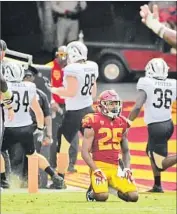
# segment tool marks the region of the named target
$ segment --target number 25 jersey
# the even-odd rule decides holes
[[[171,114],[172,103],[176,100],[176,87],[177,83],[175,79],[158,80],[153,78],[143,77],[144,78],[140,78],[137,84],[137,90],[141,90],[145,91],[147,96],[146,101],[144,105],[144,119],[146,124],[150,124],[151,123],[167,121],[167,120],[171,119],[172,115]]]
[[[122,139],[122,136],[125,131],[129,126],[126,121],[127,120],[123,117],[117,117],[116,119],[112,120],[109,118],[100,113],[96,113],[92,114],[89,114],[84,117],[82,121],[82,124],[84,128],[93,128],[94,132],[95,133],[91,151],[92,153],[92,157],[94,161],[99,161],[112,164],[117,164],[118,160],[118,156],[120,151],[120,143]]]
[[[22,82],[18,83],[14,82],[8,82],[8,86],[9,90],[11,90],[13,94],[13,101],[12,105],[15,113],[15,116],[13,120],[11,121],[8,120],[8,112],[5,108],[4,110],[5,114],[5,127],[20,127],[27,126],[32,124],[32,121],[30,113],[30,109],[31,103],[33,99],[36,95],[36,87],[34,83],[28,82]]]
[[[98,66],[95,62],[91,61],[87,61],[84,63],[74,63],[67,65],[64,69],[64,79],[63,84],[64,82],[64,87],[67,87],[66,78],[68,76],[72,76],[76,78],[77,78],[78,84],[78,89],[77,94],[73,97],[67,97],[65,98],[66,110],[77,110],[85,108],[90,106],[93,104],[92,93],[92,88],[95,82],[98,77]]]

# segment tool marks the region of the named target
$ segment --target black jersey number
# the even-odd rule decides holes
[[[168,89],[166,89],[163,93],[162,89],[158,88],[157,87],[154,91],[154,94],[157,95],[157,99],[156,103],[153,103],[153,106],[156,108],[161,108],[163,106],[167,109],[169,109],[172,103],[172,91]]]
[[[22,95],[22,104],[25,108],[24,111],[27,112],[29,104],[29,96],[28,91],[25,91],[23,95],[21,94],[17,91],[13,91],[13,96],[14,96],[13,100],[16,104],[16,109],[15,107],[14,112],[18,112],[20,108],[21,104],[21,96],[19,95]]]
[[[93,86],[95,82],[95,74],[90,74],[92,75],[86,74],[85,78],[85,82],[83,88],[82,86],[81,94],[85,96],[89,94],[90,95],[91,95],[91,91]]]

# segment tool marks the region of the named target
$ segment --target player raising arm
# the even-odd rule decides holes
[[[86,115],[83,120],[84,135],[81,153],[84,160],[90,168],[90,172],[91,184],[87,192],[86,197],[88,201],[106,201],[108,198],[108,185],[118,192],[117,193],[118,197],[125,201],[130,202],[136,202],[138,199],[138,193],[134,181],[130,167],[130,154],[128,146],[128,141],[126,135],[126,130],[129,126],[126,121],[126,119],[120,116],[122,105],[122,103],[117,93],[113,90],[108,90],[101,93],[98,101],[99,105],[100,112]],[[118,165],[119,153],[121,149],[124,168],[122,178],[118,174]]]
[[[167,78],[169,68],[164,60],[160,58],[154,58],[148,62],[145,68],[145,77],[139,79],[137,86],[137,90],[138,90],[136,103],[129,115],[129,120],[130,124],[136,119],[143,105],[144,105],[144,120],[148,127],[148,141],[147,148],[146,152],[150,159],[155,181],[153,189],[149,192],[163,192],[161,185],[161,171],[163,171],[177,163],[177,155],[172,155],[168,156],[168,141],[173,134],[174,128],[171,111],[172,104],[176,99],[176,89],[177,83],[175,79],[171,79]]]
[[[159,14],[158,7],[157,5],[153,5],[152,13],[150,10],[148,6],[149,5],[144,5],[140,7],[140,15],[142,19],[142,22],[155,33],[158,35],[173,47],[176,48],[177,42],[177,32],[166,27],[166,26],[159,22]]]

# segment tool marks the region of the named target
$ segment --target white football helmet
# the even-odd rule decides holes
[[[24,76],[24,69],[25,69],[23,65],[20,64],[15,62],[16,63],[12,62],[9,62],[5,64],[4,69],[4,77],[6,81],[11,82],[21,82],[23,80]]]
[[[87,56],[88,50],[87,48],[82,42],[78,41],[74,41],[70,43],[67,46],[66,51],[68,56],[68,60],[67,58],[69,64],[72,63],[74,63],[80,60],[87,60]]]
[[[161,80],[165,80],[168,76],[168,72],[169,68],[166,62],[161,58],[154,58],[148,62],[145,68],[145,76],[149,77],[150,78],[156,78]]]

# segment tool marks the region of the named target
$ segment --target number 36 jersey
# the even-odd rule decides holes
[[[92,93],[92,88],[98,77],[98,66],[95,62],[91,61],[87,61],[84,63],[75,63],[67,65],[64,69],[64,86],[67,87],[66,78],[68,76],[72,76],[76,78],[78,78],[77,79],[79,86],[77,94],[73,97],[69,97],[65,98],[66,110],[77,110],[85,108],[90,106],[93,104]]]
[[[153,78],[143,77],[144,78],[140,78],[137,84],[137,90],[141,90],[145,91],[147,96],[146,101],[144,107],[144,119],[146,124],[150,124],[151,123],[167,121],[167,120],[171,119],[172,115],[171,114],[171,109],[173,101],[175,101],[177,96],[176,91],[176,87],[177,83],[175,79],[158,80]]]
[[[124,133],[129,126],[125,118],[120,116],[113,120],[107,117],[100,113],[96,113],[92,114],[88,114],[83,118],[82,123],[83,128],[93,128],[94,132],[95,133],[91,151],[92,153],[92,157],[94,161],[99,161],[112,164],[116,164],[116,166],[118,162],[118,158],[120,150],[120,142],[122,141],[122,137]]]
[[[13,120],[11,121],[8,120],[8,111],[5,109],[4,108],[5,113],[5,127],[20,127],[27,126],[32,124],[32,120],[30,114],[30,109],[31,103],[33,99],[36,95],[36,87],[34,83],[28,82],[22,82],[18,83],[14,82],[8,82],[8,86],[9,90],[11,90],[13,94],[13,101],[12,105],[15,113],[15,116]]]

